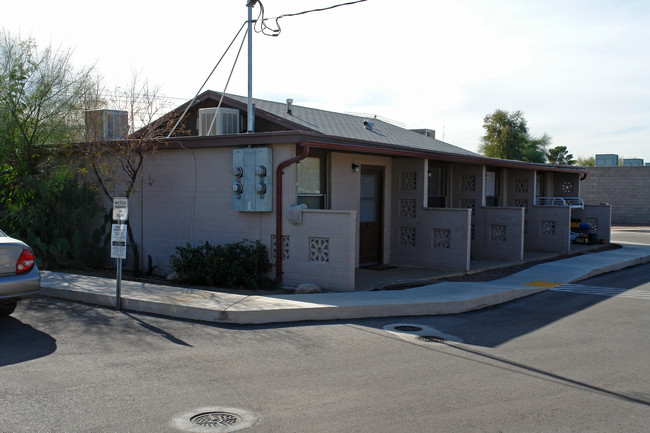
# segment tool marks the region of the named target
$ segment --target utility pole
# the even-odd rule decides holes
[[[247,0],[248,16],[248,89],[247,112],[247,133],[254,133],[254,112],[252,100],[252,38],[253,28],[252,11],[253,7],[257,2],[257,0]]]

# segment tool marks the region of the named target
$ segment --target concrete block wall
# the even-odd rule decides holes
[[[553,194],[550,196],[561,197],[580,197],[580,174],[556,172],[553,177],[554,182],[553,189]]]
[[[607,203],[611,205],[611,216],[612,224],[640,224],[645,225],[650,224],[650,167],[617,167],[588,167],[589,172],[585,180],[581,181],[581,195],[586,204],[596,204]]]
[[[451,202],[451,208],[470,208],[475,209],[484,205],[483,198],[485,168],[482,166],[462,164],[453,164],[452,169]]]
[[[465,209],[423,208],[424,222],[417,228],[420,232],[421,244],[422,249],[420,254],[411,259],[415,262],[421,263],[420,266],[468,271],[470,270],[471,222],[471,210]]]
[[[395,223],[392,228],[391,239],[391,255],[393,264],[464,270],[469,270],[469,245],[471,209],[426,208],[427,174],[427,160],[403,158],[393,161],[392,210],[392,219]]]
[[[597,234],[599,238],[603,240],[607,243],[611,242],[611,205],[585,205],[584,209],[574,209],[572,212],[572,218],[580,219],[584,222],[591,224],[591,231]]]
[[[283,227],[283,284],[292,287],[308,282],[317,284],[324,289],[336,291],[353,291],[355,287],[355,267],[356,248],[355,237],[357,221],[356,211],[314,210],[303,210],[302,215],[302,223],[297,225],[285,223]],[[275,235],[270,235],[269,244],[274,245]],[[276,255],[272,251],[273,263]]]
[[[508,181],[506,188],[506,206],[511,207],[523,207],[527,209],[530,206],[534,205],[535,193],[535,172],[532,170],[527,170],[507,169]]]
[[[524,248],[524,207],[511,208],[483,207],[477,209],[473,221],[475,226],[471,249],[471,257],[484,257],[514,261],[523,260]]]
[[[567,206],[533,206],[528,209],[525,227],[525,238],[524,247],[528,250],[533,250],[555,252],[562,253],[570,251],[570,231],[571,209]]]

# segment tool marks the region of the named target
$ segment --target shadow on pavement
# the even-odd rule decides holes
[[[122,314],[130,318],[143,328],[161,336],[167,340],[175,344],[184,346],[189,347],[193,347],[192,345],[176,337],[170,333],[159,328],[151,324],[146,322],[142,319],[135,316],[125,311],[121,311]]]
[[[261,329],[350,324],[354,324],[367,327],[374,332],[383,333],[383,326],[394,323],[426,324],[447,333],[461,338],[465,344],[483,347],[495,347],[522,336],[536,331],[565,318],[585,310],[611,298],[604,296],[585,294],[563,293],[551,290],[489,307],[460,314],[392,317],[329,321],[310,321],[256,325],[234,325],[212,324],[212,326],[239,329]],[[607,274],[589,279],[579,283],[609,287],[617,287],[624,291],[633,289],[649,280],[650,264],[642,264],[625,270],[642,270],[640,277],[621,279],[617,283],[613,283]]]
[[[0,317],[0,367],[24,362],[47,356],[56,351],[57,347],[56,340],[49,335],[30,326],[11,316]]]

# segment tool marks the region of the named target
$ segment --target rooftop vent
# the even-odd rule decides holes
[[[293,99],[289,98],[287,100],[286,98],[287,108],[287,114],[292,115],[292,109]]]
[[[426,136],[431,138],[435,139],[435,130],[429,129],[413,129],[412,131]]]

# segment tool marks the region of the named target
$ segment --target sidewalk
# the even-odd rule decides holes
[[[442,282],[405,290],[371,291],[294,295],[250,296],[127,281],[121,283],[121,308],[125,310],[157,314],[171,317],[221,323],[254,324],[311,320],[326,320],[419,315],[452,314],[474,310],[502,303],[596,275],[650,261],[650,246],[626,244],[620,249],[582,255],[537,265],[499,280],[487,282]],[[42,295],[106,306],[115,306],[116,281],[112,279],[43,271],[41,286]]]

